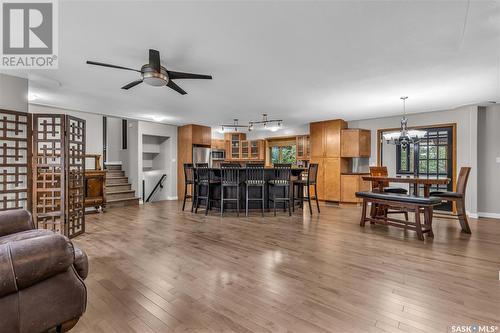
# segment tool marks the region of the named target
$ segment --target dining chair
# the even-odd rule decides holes
[[[471,171],[471,167],[461,167],[457,181],[456,191],[436,191],[430,192],[430,196],[434,197],[438,197],[444,201],[450,201],[456,203],[457,213],[456,215],[450,214],[437,214],[435,215],[444,218],[458,218],[462,231],[468,234],[471,234],[471,232],[467,217],[465,206],[465,197],[468,180]]]
[[[308,168],[306,179],[301,179],[293,180],[292,193],[292,209],[295,210],[295,200],[299,200],[303,208],[303,202],[307,201],[308,203],[310,215],[312,215],[312,208],[311,201],[313,198],[316,202],[318,213],[320,213],[320,209],[319,204],[317,193],[317,176],[318,172],[319,164],[315,163],[311,163]],[[311,198],[311,187],[314,187],[314,196],[315,197]],[[296,186],[298,190],[297,195],[299,196],[295,197],[295,190]],[[304,187],[308,188],[307,189],[307,195],[304,195]]]
[[[249,205],[250,201],[261,201],[261,213],[264,217],[265,201],[265,184],[264,163],[247,163],[245,167],[245,206],[245,213],[248,217]],[[257,196],[257,192],[255,196],[251,196],[251,188],[258,188],[261,196]]]
[[[372,191],[379,191],[381,184],[383,188],[383,192],[389,193],[404,194],[408,194],[408,191],[406,189],[397,187],[390,187],[389,181],[372,181]],[[381,214],[385,215],[392,214],[404,214],[406,222],[409,220],[408,211],[400,208],[397,208],[389,210],[388,207],[378,207],[374,203],[371,207],[371,215],[377,215]],[[386,166],[370,166],[370,175],[373,177],[388,177],[388,171]]]
[[[232,163],[222,163],[221,166],[221,188],[220,209],[220,213],[223,217],[224,206],[224,202],[236,202],[237,217],[239,216],[240,206],[240,165]],[[234,196],[231,196],[232,192],[230,190],[231,188],[235,190]],[[228,189],[229,191],[225,190]]]
[[[382,184],[384,192],[392,193],[407,194],[408,192],[409,191],[404,188],[396,187],[390,187],[390,185],[388,181],[383,181],[379,182],[372,182],[372,190],[378,190]],[[388,175],[388,171],[386,166],[371,166],[370,169],[370,175],[373,177],[387,177]]]
[[[276,202],[283,202],[284,208],[285,210],[288,203],[289,216],[291,216],[291,201],[290,197],[291,187],[291,164],[287,163],[277,163],[273,165],[274,170],[274,174],[272,179],[268,181],[268,200],[273,202],[273,208],[275,217],[276,215]],[[282,190],[283,196],[281,197],[278,196],[277,190]]]

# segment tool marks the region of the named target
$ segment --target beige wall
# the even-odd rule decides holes
[[[28,111],[28,80],[23,78],[17,77],[12,76],[4,74],[0,74],[0,109],[15,111],[26,112]]]
[[[480,108],[478,116],[478,209],[479,215],[500,218],[500,105],[493,105],[485,108]]]

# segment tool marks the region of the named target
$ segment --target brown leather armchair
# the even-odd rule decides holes
[[[0,211],[0,332],[25,333],[45,332],[56,327],[58,332],[66,331],[72,328],[86,309],[87,291],[83,281],[88,273],[88,261],[85,253],[73,245],[71,241],[67,238],[47,230],[35,229],[30,213],[24,210]]]

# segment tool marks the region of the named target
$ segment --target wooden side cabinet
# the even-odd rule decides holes
[[[364,129],[342,129],[341,134],[341,157],[370,157],[371,153],[371,131]]]
[[[369,191],[371,187],[370,182],[365,181],[361,178],[365,175],[361,174],[355,174],[349,175],[344,173],[341,177],[341,202],[346,203],[359,203],[363,201],[356,197],[355,193],[359,191]]]

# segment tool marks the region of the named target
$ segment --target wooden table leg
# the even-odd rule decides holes
[[[422,228],[420,220],[420,210],[418,206],[415,209],[415,221],[416,231],[418,239],[423,241],[424,239],[423,233],[422,232]]]
[[[364,197],[363,199],[362,208],[362,212],[360,222],[360,226],[365,226],[366,216],[367,201]],[[372,206],[373,208],[373,204],[372,202]]]
[[[430,195],[430,186],[432,185],[428,184],[424,184],[424,197],[429,197]]]

